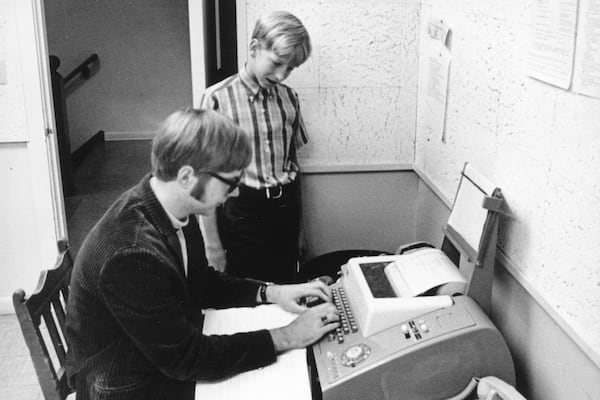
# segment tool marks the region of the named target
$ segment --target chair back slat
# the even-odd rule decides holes
[[[13,295],[13,303],[24,338],[30,353],[39,382],[45,399],[64,400],[73,390],[68,387],[64,366],[66,358],[67,345],[65,339],[65,308],[68,297],[68,287],[73,264],[69,251],[67,250],[60,255],[54,268],[41,272],[37,287],[28,298],[22,289],[18,289]]]
[[[60,291],[57,297],[52,299],[52,308],[60,329],[61,334],[64,336],[65,332],[65,320],[66,316],[65,313],[65,309],[66,303],[63,304],[60,298]]]
[[[59,365],[63,365],[65,361],[66,356],[65,347],[61,336],[58,331],[58,330],[54,316],[52,312],[52,308],[49,306],[47,310],[43,314],[43,320],[48,333],[50,337],[53,348],[54,354],[58,360]]]

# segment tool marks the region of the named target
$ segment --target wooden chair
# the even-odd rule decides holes
[[[67,346],[65,340],[65,310],[69,292],[69,283],[73,264],[70,252],[66,248],[59,256],[55,267],[41,272],[38,284],[33,294],[27,297],[23,289],[16,290],[13,295],[13,302],[16,313],[23,335],[31,356],[41,389],[46,400],[64,400],[73,390],[69,388],[65,371],[65,363]]]

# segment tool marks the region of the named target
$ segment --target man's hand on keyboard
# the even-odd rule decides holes
[[[303,284],[281,285],[271,285],[267,287],[267,298],[269,302],[279,304],[284,310],[295,313],[301,313],[307,309],[306,298],[319,299],[323,302],[331,303],[331,292],[328,286],[320,280],[315,280]],[[313,302],[317,303],[318,299]]]
[[[292,349],[303,348],[315,342],[328,332],[339,327],[339,315],[334,305],[330,303],[325,303],[307,309],[288,325],[284,327],[270,330],[276,352],[281,353]]]

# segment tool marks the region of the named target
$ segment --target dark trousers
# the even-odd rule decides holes
[[[279,283],[294,282],[298,257],[299,209],[296,183],[291,183],[268,191],[241,186],[239,197],[230,197],[217,214],[219,231],[227,259],[226,272],[232,275]]]

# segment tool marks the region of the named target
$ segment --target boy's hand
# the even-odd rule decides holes
[[[208,264],[216,270],[223,272],[225,271],[226,261],[226,257],[225,252],[222,248],[212,247],[213,246],[206,248],[206,255],[208,262]]]
[[[301,227],[298,238],[298,258],[301,263],[304,262],[308,253],[309,248],[307,238],[306,240],[305,230]]]
[[[331,296],[331,292],[328,286],[320,280],[316,280],[302,284],[280,285],[271,285],[267,287],[266,293],[268,302],[279,304],[284,310],[295,313],[300,313],[304,311],[308,308],[305,304],[302,304],[304,299],[308,297],[317,297],[325,302],[330,303]]]

